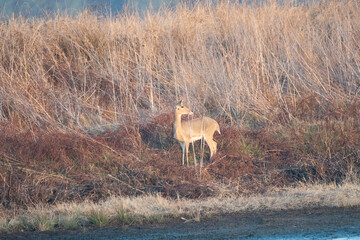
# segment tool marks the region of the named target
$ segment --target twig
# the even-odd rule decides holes
[[[223,159],[228,156],[226,155],[224,155],[224,156],[207,165],[205,168],[208,168],[210,166]]]
[[[123,181],[122,181],[119,179],[115,177],[110,174],[107,175],[110,177],[110,178],[119,182],[126,185],[132,189],[133,189],[142,193],[146,193],[145,192],[132,186],[129,184]]]

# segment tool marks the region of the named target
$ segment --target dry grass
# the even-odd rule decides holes
[[[137,197],[112,197],[96,204],[91,202],[73,203],[63,203],[48,207],[38,206],[11,216],[4,216],[0,218],[0,233],[7,233],[26,230],[31,231],[36,230],[41,231],[59,229],[64,229],[85,228],[91,226],[124,225],[128,225],[150,223],[158,223],[170,221],[177,221],[184,217],[187,221],[198,221],[202,218],[221,214],[251,211],[278,210],[285,210],[320,207],[351,207],[360,205],[360,187],[358,184],[346,183],[340,187],[333,185],[309,185],[295,188],[275,189],[267,193],[248,196],[241,196],[227,195],[208,198],[202,200],[180,199],[176,200],[162,197],[159,195],[149,195]]]
[[[347,181],[358,182],[360,170],[359,80],[360,76],[360,7],[357,0],[331,1],[300,5],[280,4],[238,4],[225,1],[216,5],[206,3],[188,7],[180,4],[175,10],[166,9],[158,13],[150,13],[143,18],[135,14],[126,14],[115,17],[103,17],[86,11],[75,17],[60,15],[43,19],[10,19],[0,23],[0,200],[2,208],[14,210],[31,208],[40,204],[59,204],[63,202],[80,201],[100,202],[112,196],[135,196],[159,193],[164,197],[201,199],[226,194],[237,196],[265,193],[274,188],[290,187],[313,183],[342,185]],[[182,97],[197,115],[210,116],[220,122],[222,135],[214,135],[220,152],[201,171],[180,166],[181,152],[172,135],[173,106]],[[86,224],[105,225],[113,222],[113,215],[94,210],[84,218],[83,213],[58,225],[78,226]],[[21,223],[37,230],[51,228],[40,215],[36,224]],[[126,219],[127,212],[119,209],[118,217]]]
[[[1,116],[3,120],[18,124],[22,129],[36,126],[47,127],[99,129],[106,126],[145,121],[150,117],[169,110],[180,97],[185,97],[189,106],[193,107],[196,113],[209,114],[217,118],[221,116],[233,124],[243,124],[251,120],[264,121],[270,123],[286,123],[312,118],[312,112],[303,114],[304,108],[314,109],[319,104],[319,117],[323,117],[321,110],[329,106],[351,105],[358,102],[359,70],[359,43],[360,33],[357,27],[360,21],[358,1],[334,1],[297,6],[273,4],[259,6],[224,2],[215,6],[211,4],[199,4],[191,8],[179,5],[176,10],[164,10],[159,13],[148,14],[143,19],[136,15],[122,15],[115,18],[101,17],[85,12],[73,18],[65,15],[61,15],[46,19],[10,19],[0,25],[0,62]],[[311,97],[314,101],[307,101]]]

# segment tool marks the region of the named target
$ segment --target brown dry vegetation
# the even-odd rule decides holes
[[[60,203],[45,207],[41,204],[26,210],[19,210],[16,215],[8,211],[8,215],[0,216],[0,237],[7,239],[18,236],[17,232],[13,235],[10,233],[22,231],[44,231],[81,229],[85,231],[90,227],[133,225],[157,223],[165,223],[171,221],[179,224],[202,220],[204,218],[215,217],[224,214],[242,212],[252,215],[251,211],[269,211],[311,208],[332,208],[336,207],[351,208],[355,211],[360,202],[360,184],[346,183],[340,186],[333,184],[308,184],[291,188],[272,189],[272,191],[262,194],[253,194],[249,196],[227,195],[205,198],[200,200],[184,198],[176,199],[164,198],[159,194],[151,195],[112,197],[97,203],[87,201],[79,203],[73,202]]]
[[[300,182],[340,183],[359,178],[360,162],[359,156],[360,142],[359,109],[360,61],[360,7],[357,0],[331,1],[296,6],[274,4],[254,5],[222,3],[215,6],[211,4],[198,4],[194,7],[180,6],[176,9],[149,14],[142,18],[134,13],[115,17],[102,17],[86,12],[74,17],[60,15],[45,19],[10,19],[0,24],[0,202],[2,207],[10,208],[34,206],[39,203],[55,203],[74,200],[101,200],[113,195],[136,195],[159,192],[165,196],[199,198],[227,193],[246,194],[263,192],[272,187],[295,185]],[[219,153],[200,170],[181,166],[181,150],[172,133],[173,106],[182,96],[197,115],[206,115],[219,120],[222,134],[215,136]],[[206,149],[205,160],[210,155]]]

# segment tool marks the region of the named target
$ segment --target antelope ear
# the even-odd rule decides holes
[[[182,107],[182,104],[183,100],[181,99],[177,104],[177,105],[181,105]]]

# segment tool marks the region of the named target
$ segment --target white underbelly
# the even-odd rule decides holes
[[[200,136],[196,136],[198,137],[193,137],[189,140],[193,142],[194,142],[199,140],[203,138]]]

